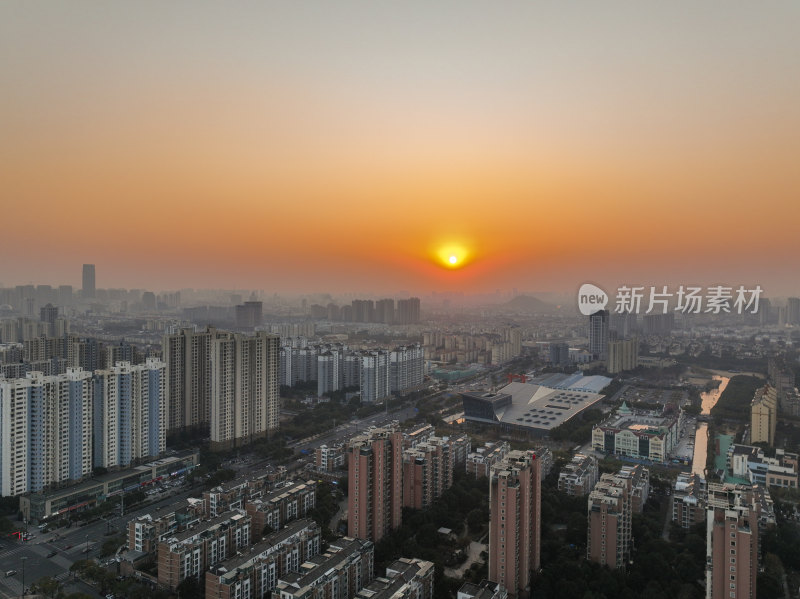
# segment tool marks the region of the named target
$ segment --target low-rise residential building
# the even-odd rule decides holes
[[[503,586],[498,583],[492,582],[485,579],[478,584],[466,582],[459,589],[457,593],[457,599],[508,599],[508,592]]]
[[[344,469],[346,465],[346,454],[345,447],[341,444],[331,446],[323,445],[315,449],[315,466],[318,472],[331,472],[337,470]]]
[[[330,545],[326,553],[313,557],[302,564],[297,572],[288,572],[277,578],[276,590],[272,592],[275,599],[353,599],[359,591],[374,579],[374,544],[370,541],[345,537]]]
[[[488,477],[491,471],[491,467],[495,464],[503,460],[510,450],[510,443],[503,441],[495,443],[487,442],[485,446],[478,448],[473,452],[469,453],[466,458],[466,472],[475,476],[475,478]]]
[[[251,518],[242,510],[232,510],[210,520],[201,523],[171,537],[165,538],[158,545],[158,583],[173,590],[185,579],[189,577],[200,578],[208,568],[231,557],[238,551],[250,545],[251,541]]]
[[[149,514],[145,514],[128,522],[128,546],[129,550],[147,554],[156,551],[159,542],[164,535],[179,532],[200,522],[204,517],[204,506],[202,500],[194,498],[189,498],[185,507],[156,518]]]
[[[564,466],[559,474],[558,487],[559,491],[574,496],[581,496],[586,495],[591,492],[597,482],[599,476],[598,461],[594,456],[577,453],[570,462]]]
[[[243,509],[245,501],[261,497],[284,483],[286,474],[284,468],[275,469],[269,468],[260,471],[254,472],[224,483],[203,493],[203,498],[208,516],[212,517],[233,509]]]
[[[385,577],[378,577],[357,592],[357,597],[361,599],[431,599],[433,595],[434,573],[434,563],[418,559],[400,558],[387,567]]]
[[[320,530],[316,523],[308,519],[301,519],[290,524],[282,530],[271,534],[245,552],[234,556],[211,567],[205,574],[205,599],[252,599],[258,597],[269,597],[279,578],[290,572],[297,572],[302,564],[320,553],[321,537]]]
[[[252,519],[253,541],[260,540],[265,531],[277,531],[294,519],[306,517],[316,506],[316,480],[305,482],[295,482],[261,497],[245,502],[245,509]]]

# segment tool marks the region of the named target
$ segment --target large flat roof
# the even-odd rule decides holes
[[[523,428],[536,429],[544,433],[558,426],[602,399],[603,395],[596,392],[583,391],[570,388],[556,388],[534,383],[512,382],[495,392],[482,392],[463,394],[465,398],[493,404],[495,422]],[[496,402],[492,401],[504,397],[510,397],[510,401]],[[469,421],[470,413],[465,400],[465,415]],[[472,417],[473,420],[486,421],[486,418]],[[573,385],[578,381],[573,381],[569,384]]]

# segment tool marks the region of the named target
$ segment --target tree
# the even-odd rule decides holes
[[[61,590],[61,583],[50,577],[43,577],[34,583],[31,588],[34,593],[41,594],[49,598],[55,598]]]
[[[179,599],[195,599],[204,595],[204,589],[197,578],[190,576],[182,581],[177,587],[177,591]]]

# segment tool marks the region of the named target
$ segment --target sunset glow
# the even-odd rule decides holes
[[[797,84],[799,3],[725,5],[726,29],[720,31],[718,7],[701,3],[687,20],[680,6],[625,3],[575,9],[519,1],[500,11],[478,2],[460,3],[457,11],[437,4],[318,3],[312,11],[297,3],[257,3],[232,10],[218,3],[93,5],[91,19],[70,4],[9,2],[0,6],[0,52],[4,57],[4,92],[0,98],[0,174],[4,211],[4,244],[15,258],[3,261],[0,282],[7,285],[39,280],[76,285],[80,263],[96,263],[100,287],[246,287],[300,291],[492,290],[509,287],[571,290],[587,277],[587,260],[598,283],[761,283],[773,291],[790,292],[784,257],[800,252],[800,184],[795,163],[800,151],[800,88]]]

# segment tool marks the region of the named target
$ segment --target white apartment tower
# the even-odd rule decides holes
[[[360,379],[361,399],[362,403],[373,403],[377,400],[385,398],[390,395],[390,384],[389,367],[390,357],[389,352],[383,351],[371,351],[361,355],[361,370]]]
[[[55,376],[45,376],[40,372],[32,372],[24,379],[0,380],[0,495],[10,496],[32,491],[37,493],[49,485],[82,478],[90,473],[92,468],[91,441],[92,419],[92,396],[91,373],[78,368],[68,368],[67,373]]]
[[[148,358],[145,364],[133,366],[128,362],[119,362],[111,369],[95,371],[94,380],[94,466],[110,467],[127,466],[138,459],[160,455],[166,448],[166,415],[167,411],[166,390],[166,364],[155,358]]]
[[[317,356],[317,396],[320,397],[330,392],[342,389],[340,373],[340,352],[335,350],[333,351],[329,350]]]
[[[424,349],[418,344],[410,346],[400,347],[390,352],[390,390],[393,392],[406,390],[422,384],[424,375],[423,371],[424,365]]]

